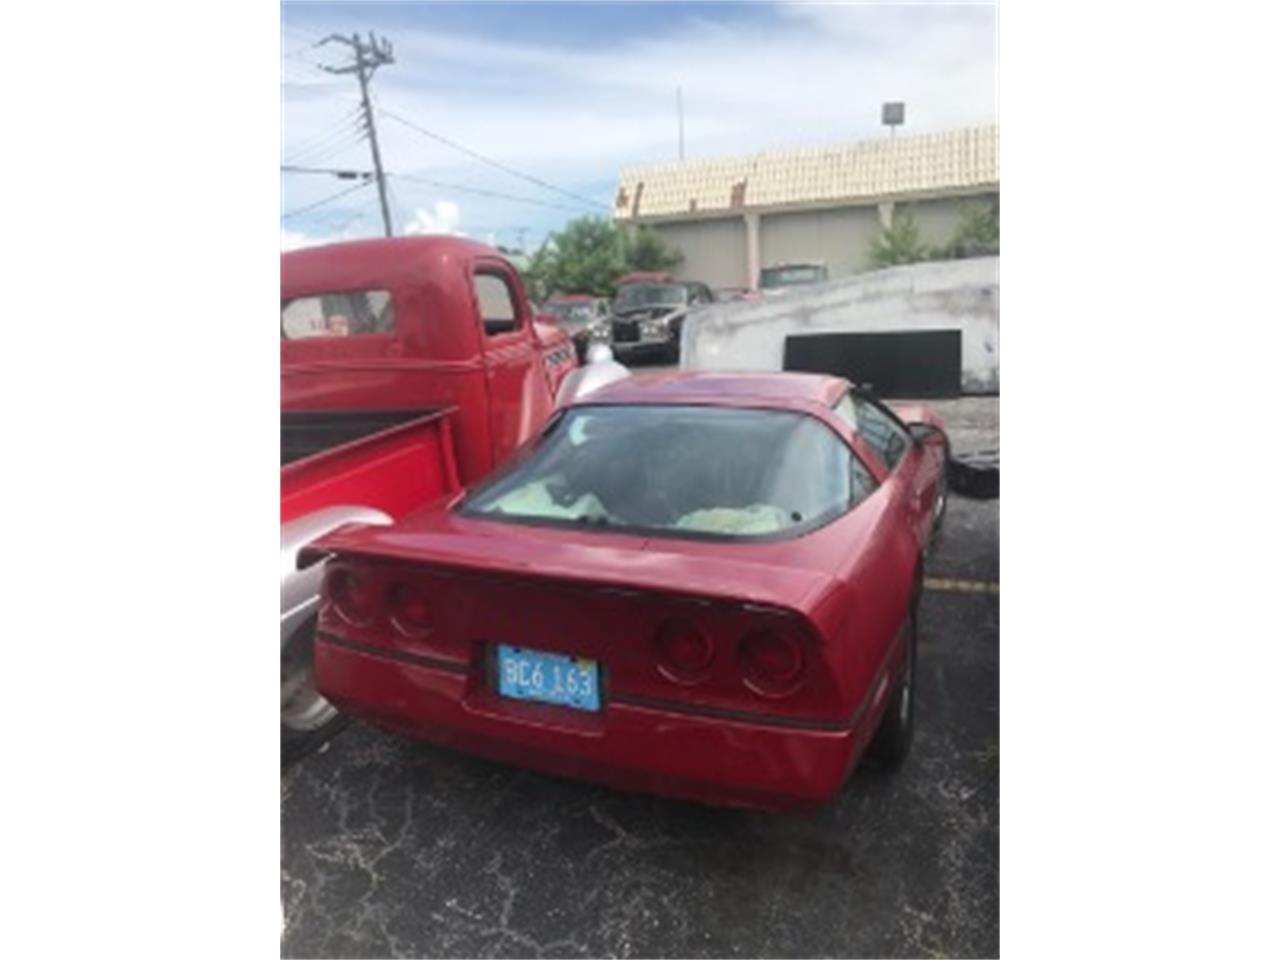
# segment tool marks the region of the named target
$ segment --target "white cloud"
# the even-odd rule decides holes
[[[379,27],[371,5],[354,14],[326,9],[306,33],[376,29],[395,44],[396,62],[378,71],[372,87],[375,102],[392,112],[518,169],[580,193],[586,183],[608,207],[611,188],[622,168],[676,160],[675,86],[683,86],[687,156],[694,159],[880,136],[879,105],[885,100],[906,100],[907,121],[901,135],[996,121],[996,8],[795,4],[782,6],[778,17],[733,21],[708,7],[703,17],[676,30],[652,29],[625,41],[570,47],[443,32],[426,26],[429,16]],[[318,74],[331,86],[299,74],[314,85],[303,96],[284,88],[284,155],[307,144],[323,165],[369,167],[369,146],[359,139],[351,113],[358,93],[355,81]],[[384,116],[377,126],[384,163],[390,171],[557,202],[572,202],[484,166]],[[468,216],[477,234],[567,216],[512,202],[467,196]],[[442,227],[439,192],[405,180],[392,181],[406,208],[428,210],[423,226]],[[326,185],[289,182],[296,203],[306,203]]]
[[[403,233],[407,235],[429,235],[434,234],[465,235],[460,228],[461,214],[459,205],[454,201],[443,200],[433,203],[431,209],[418,208],[413,218],[404,226]]]
[[[282,252],[349,240],[366,238],[373,235],[365,229],[355,229],[349,228],[331,233],[317,234],[282,228],[281,233],[280,248]]]

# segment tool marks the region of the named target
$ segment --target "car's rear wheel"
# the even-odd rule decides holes
[[[949,490],[948,483],[948,467],[950,459],[950,449],[949,442],[944,441],[944,458],[938,481],[937,494],[934,507],[933,525],[932,530],[935,535],[940,531],[947,508]]]
[[[893,770],[900,766],[909,753],[914,728],[916,681],[916,664],[918,633],[918,602],[919,592],[917,588],[908,613],[907,639],[905,655],[906,661],[897,687],[882,717],[879,727],[866,755],[884,769]]]
[[[336,735],[348,721],[315,687],[313,675],[313,648],[316,622],[313,618],[296,631],[282,649],[281,674],[282,681],[281,754],[282,763],[287,764],[303,757]]]

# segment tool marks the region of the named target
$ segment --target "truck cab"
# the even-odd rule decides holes
[[[576,365],[571,339],[552,325],[536,322],[516,269],[493,248],[458,237],[407,237],[350,242],[284,253],[281,262],[281,358],[282,456],[286,462],[435,411],[449,410],[461,482],[477,480],[531,436],[552,412],[559,381]]]

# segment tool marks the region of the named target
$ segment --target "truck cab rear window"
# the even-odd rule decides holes
[[[281,331],[283,339],[294,340],[321,337],[341,337],[388,333],[394,329],[394,309],[390,293],[382,290],[361,291],[320,294],[292,299],[281,305]]]

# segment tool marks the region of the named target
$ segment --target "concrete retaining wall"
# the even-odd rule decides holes
[[[681,367],[687,369],[750,371],[782,369],[785,338],[792,334],[961,330],[961,384],[966,394],[999,393],[999,258],[990,257],[926,263],[881,270],[794,290],[762,301],[744,301],[715,304],[692,313],[682,329]]]

